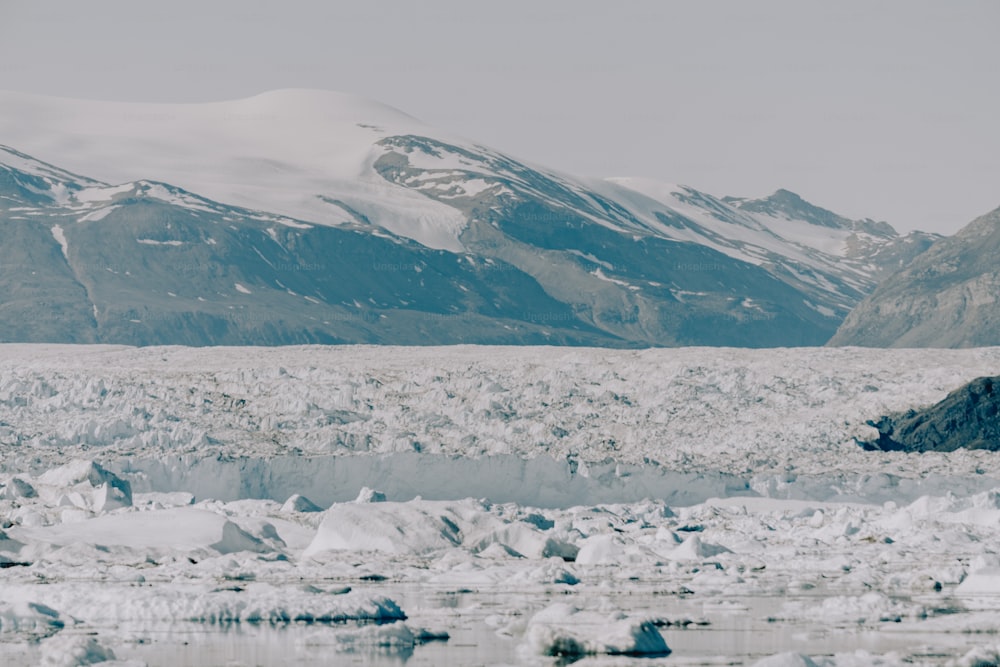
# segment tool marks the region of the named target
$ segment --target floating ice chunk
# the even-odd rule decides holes
[[[59,612],[43,604],[24,601],[8,602],[0,601],[0,636],[16,634],[22,637],[31,637],[35,638],[51,636],[65,627],[68,623]]]
[[[898,622],[905,618],[914,619],[922,619],[928,615],[927,609],[921,605],[894,599],[882,593],[873,591],[859,596],[835,596],[826,598],[819,604],[812,602],[790,601],[785,604],[780,615],[784,619],[806,619],[844,625],[870,625],[886,622]]]
[[[242,551],[261,552],[272,551],[261,540],[256,538],[243,530],[236,524],[230,521],[225,521],[222,526],[222,536],[219,541],[210,545],[214,549],[223,554],[233,553]]]
[[[84,496],[80,493],[75,491],[71,491],[61,494],[56,498],[55,506],[60,507],[74,507],[82,509],[86,509],[88,507],[88,503]]]
[[[414,628],[403,622],[397,622],[386,625],[378,625],[340,631],[333,633],[327,632],[315,633],[302,640],[303,644],[309,646],[331,646],[334,651],[355,653],[362,652],[385,654],[396,654],[404,658],[409,656],[417,645],[433,641],[446,641],[450,638],[447,632],[430,630],[423,628]]]
[[[18,477],[14,477],[4,486],[2,498],[12,500],[23,498],[29,499],[36,497],[37,493],[33,486],[28,482]]]
[[[955,595],[995,595],[1000,594],[1000,568],[984,568],[970,573],[955,590]]]
[[[971,650],[960,658],[954,659],[946,663],[946,667],[993,667],[1000,664],[1000,645],[987,647],[978,647]]]
[[[578,544],[579,549],[576,555],[575,562],[581,565],[595,565],[626,564],[639,565],[653,563],[661,560],[657,555],[642,545],[627,542],[616,534],[597,534],[584,539]]]
[[[46,519],[44,515],[35,509],[29,506],[22,506],[13,511],[10,516],[13,523],[21,526],[34,528],[47,526],[49,522]]]
[[[370,597],[352,593],[337,596],[308,594],[308,598],[292,597],[279,588],[272,588],[265,594],[251,591],[238,593],[224,591],[198,600],[200,607],[184,620],[212,623],[244,622],[277,625],[295,622],[308,623],[341,623],[354,620],[377,621],[382,622],[405,620],[406,616],[395,602],[386,597]],[[177,604],[190,608],[192,600],[177,599]]]
[[[239,551],[266,552],[274,550],[260,540],[247,533],[220,514],[192,507],[143,512],[119,513],[101,516],[82,522],[34,528],[22,538],[58,547],[73,545],[100,545],[104,548],[121,547],[149,552],[180,553],[200,552],[217,553],[231,553]]]
[[[323,509],[304,496],[299,494],[294,494],[285,501],[281,508],[281,512],[285,513],[300,512],[305,512],[310,513],[323,511]]]
[[[720,545],[716,545],[703,542],[698,535],[691,535],[678,546],[669,553],[669,557],[673,560],[699,560],[712,557],[724,553],[732,553],[729,549]]]
[[[146,663],[139,661],[119,661],[112,650],[100,644],[95,637],[74,635],[69,636],[59,635],[44,641],[41,645],[41,667],[80,667],[99,664],[105,667],[144,667]]]
[[[239,590],[192,585],[180,585],[172,587],[122,586],[95,587],[85,585],[54,587],[43,591],[45,602],[60,609],[63,615],[57,619],[77,619],[88,624],[113,625],[124,623],[157,623],[167,621],[185,621],[210,624],[255,623],[279,626],[294,623],[317,624],[332,624],[354,621],[388,622],[406,620],[406,615],[395,601],[387,597],[354,592],[339,594],[298,590],[292,587],[241,580]]]
[[[521,554],[513,549],[503,544],[494,542],[476,554],[479,558],[494,559],[509,559],[511,558],[520,559],[525,557]]]
[[[75,492],[91,496],[91,507],[96,513],[132,506],[132,492],[129,482],[120,478],[93,461],[78,460],[43,473],[37,480],[38,484],[47,487],[52,487],[65,493]]]
[[[514,555],[520,556],[531,559],[538,559],[556,557],[566,560],[574,560],[578,554],[578,547],[565,541],[554,539],[528,523],[517,521],[500,527],[475,541],[471,548],[473,552],[479,552],[485,550],[489,545],[498,544]],[[471,537],[466,542],[472,541]]]
[[[968,567],[969,573],[975,573],[986,570],[996,570],[1000,571],[1000,555],[990,553],[986,554],[981,554],[970,559]]]
[[[100,513],[131,506],[132,501],[129,487],[127,482],[123,482],[125,486],[114,486],[108,483],[104,483],[94,489],[93,494],[92,508],[94,512]]]
[[[576,657],[588,655],[615,655],[660,656],[669,654],[670,650],[660,632],[650,620],[643,618],[633,618],[621,613],[607,614],[583,611],[564,603],[556,603],[535,614],[528,622],[525,638],[525,645],[531,653],[538,655],[566,657]]]
[[[367,503],[386,502],[387,498],[385,494],[365,486],[360,491],[355,501],[358,503]]]
[[[103,483],[120,479],[115,475],[93,461],[83,460],[76,460],[45,472],[37,479],[40,483],[51,486],[69,487],[86,482],[95,487]]]
[[[137,506],[147,505],[153,507],[163,508],[172,507],[183,507],[195,504],[195,496],[189,492],[179,491],[171,492],[159,492],[137,493],[133,495],[133,504]]]
[[[24,546],[23,543],[17,541],[11,538],[2,530],[0,530],[0,552],[16,552],[20,550],[20,548]]]
[[[618,563],[625,560],[625,550],[626,546],[623,541],[614,535],[594,535],[583,540],[580,544],[576,560],[578,564],[585,565]]]
[[[543,584],[563,584],[572,586],[580,583],[578,577],[568,570],[557,560],[552,560],[537,568],[529,572],[524,573],[524,577],[513,576],[512,581],[522,578],[532,583]]]
[[[415,633],[405,623],[395,623],[389,625],[364,627],[357,630],[339,632],[332,636],[334,650],[351,652],[364,649],[370,649],[387,652],[403,649],[412,649],[416,643]]]
[[[454,512],[449,503],[422,501],[406,503],[390,502],[370,504],[345,503],[333,505],[328,509],[313,541],[303,555],[310,556],[325,551],[341,550],[364,551],[378,551],[386,553],[424,555],[458,546],[461,542],[460,516]]]

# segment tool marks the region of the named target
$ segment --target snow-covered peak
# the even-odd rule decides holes
[[[246,98],[218,103],[230,107],[269,113],[284,117],[315,116],[323,115],[329,119],[383,124],[388,128],[414,128],[425,125],[418,119],[394,107],[351,93],[314,89],[290,88],[268,91]]]
[[[751,216],[742,214],[718,198],[685,185],[663,182],[648,178],[626,177],[613,177],[605,180],[609,183],[639,194],[674,213],[678,214],[698,223],[712,227],[720,223],[760,230],[760,224]],[[732,235],[723,233],[727,237]]]
[[[0,145],[0,166],[11,170],[15,170],[28,175],[79,183],[98,183],[91,179],[71,173],[59,168],[36,159],[8,146]]]
[[[71,173],[35,159],[14,149],[0,145],[0,207],[21,210],[32,209],[36,207],[59,206],[71,204],[76,192],[87,188],[104,186],[96,181]]]
[[[894,228],[886,222],[880,222],[869,219],[859,220],[852,220],[810,203],[797,194],[786,189],[779,189],[769,196],[757,199],[727,197],[723,200],[738,209],[770,218],[788,220],[802,221],[814,226],[861,232],[886,237],[895,237],[897,234]]]
[[[848,220],[829,211],[816,206],[803,199],[797,194],[785,189],[778,189],[770,196],[756,199],[736,198],[726,198],[727,202],[743,210],[791,219],[801,219],[820,226],[833,227],[843,227]]]
[[[458,238],[465,220],[458,210],[388,183],[370,168],[383,151],[376,143],[387,136],[431,133],[427,125],[395,109],[351,94],[293,89],[274,91],[239,100],[190,104],[160,104],[94,101],[0,92],[0,144],[12,145],[32,155],[114,184],[146,180],[169,183],[219,202],[273,213],[320,224],[335,225],[347,222],[342,208],[329,202],[342,201],[373,223],[432,247],[460,250]]]
[[[642,177],[610,177],[605,180],[645,195],[655,200],[663,202],[668,201],[691,190],[688,186]]]
[[[210,211],[223,210],[223,206],[171,185],[144,179],[113,186],[100,185],[83,189],[72,194],[71,203],[84,208],[114,205],[128,199],[134,200],[138,199],[155,200],[188,208]]]

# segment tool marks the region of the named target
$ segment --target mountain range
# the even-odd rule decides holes
[[[585,179],[536,165],[432,128],[394,109],[347,94],[285,89],[231,102],[162,105],[87,101],[0,92],[0,288],[0,341],[205,345],[323,343],[435,344],[470,343],[595,345],[619,347],[701,345],[763,347],[825,344],[852,310],[892,273],[913,265],[939,237],[919,232],[901,235],[885,222],[846,219],[782,189],[763,199],[719,198],[688,187],[635,178]]]
[[[834,345],[853,345],[873,347],[930,347],[953,348],[1000,346],[1000,208],[976,219],[952,236],[942,239],[902,269],[889,276],[850,313],[829,344]]]

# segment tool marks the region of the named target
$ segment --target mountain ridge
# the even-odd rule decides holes
[[[218,344],[353,342],[424,344],[448,342],[559,343],[614,346],[685,345],[822,345],[891,263],[906,263],[934,238],[928,234],[898,235],[888,224],[844,219],[783,190],[765,200],[735,200],[642,179],[582,179],[525,163],[485,146],[451,138],[392,108],[333,93],[279,91],[240,101],[202,105],[127,105],[3,96],[39,113],[45,121],[0,119],[0,142],[15,147],[0,156],[0,225],[33,240],[37,257],[69,264],[49,270],[50,277],[73,273],[74,280],[56,290],[62,297],[35,301],[80,314],[73,332],[60,332],[52,316],[46,342],[91,337],[96,342]],[[5,319],[35,316],[22,298],[20,310],[0,303]],[[184,296],[170,265],[187,267],[191,294]],[[232,312],[252,306],[260,310],[259,320],[235,320]],[[324,266],[324,270],[276,272],[274,266]],[[61,151],[69,156],[65,169],[54,166]],[[169,338],[149,325],[158,317]],[[44,163],[27,150],[42,148]],[[31,281],[11,273],[8,283]],[[108,175],[127,174],[133,178],[116,181]]]
[[[953,236],[941,239],[907,266],[884,281],[850,313],[829,343],[834,346],[853,345],[873,347],[976,347],[1000,345],[1000,270],[995,261],[1000,252],[1000,207],[975,219]]]

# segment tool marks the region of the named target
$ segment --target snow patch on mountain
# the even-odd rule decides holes
[[[63,255],[68,260],[69,258],[68,243],[64,233],[63,228],[59,225],[54,225],[51,229],[52,235],[59,245]]]
[[[147,179],[171,184],[226,204],[275,213],[315,224],[338,225],[345,220],[320,197],[341,199],[385,228],[433,248],[460,250],[457,238],[466,221],[458,211],[410,191],[387,183],[370,169],[381,152],[374,145],[382,136],[430,131],[422,122],[389,107],[348,94],[295,89],[270,92],[241,100],[195,104],[153,104],[91,101],[0,92],[0,103],[6,111],[0,121],[0,143],[9,143],[40,157],[95,176],[106,183],[125,183]]]

